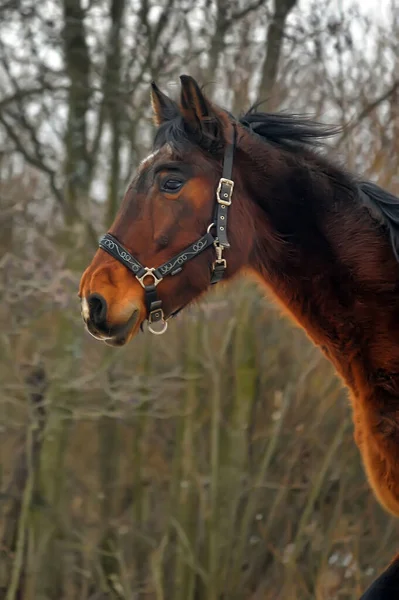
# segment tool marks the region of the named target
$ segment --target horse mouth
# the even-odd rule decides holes
[[[107,345],[113,347],[120,347],[128,343],[135,334],[139,328],[139,322],[140,312],[139,310],[135,310],[129,319],[125,324],[113,326],[99,330],[89,321],[85,321],[87,332],[97,340],[103,342]]]

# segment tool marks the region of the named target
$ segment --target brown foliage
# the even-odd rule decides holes
[[[258,98],[271,13],[266,3],[247,3],[251,10],[240,17],[241,2],[234,2],[220,53],[216,12],[201,13],[191,2],[165,1],[156,14],[151,3],[129,3],[121,23],[115,2],[86,2],[83,33],[89,38],[89,90],[72,89],[87,76],[66,77],[63,18],[60,12],[46,13],[49,3],[27,2],[1,5],[0,144],[1,199],[0,312],[0,439],[0,589],[6,600],[130,598],[212,599],[224,592],[230,599],[316,599],[356,598],[397,550],[396,523],[379,508],[368,488],[355,447],[347,396],[326,362],[300,332],[289,326],[249,283],[237,282],[226,297],[222,291],[178,319],[162,342],[144,334],[125,349],[111,351],[83,333],[76,290],[80,272],[87,263],[100,232],[109,224],[133,165],[148,151],[150,116],[148,82],[155,77],[163,87],[183,71],[214,83],[214,99],[241,111]],[[397,194],[398,118],[397,90],[378,102],[395,84],[397,69],[397,20],[370,22],[355,9],[337,16],[327,3],[315,1],[308,9],[294,8],[287,20],[273,95],[273,105],[355,125],[337,150],[348,166],[374,177]],[[79,138],[71,139],[72,116],[80,111],[89,123]],[[351,39],[353,22],[364,38],[376,40],[376,53],[364,53],[364,44]],[[109,140],[120,140],[119,158]],[[85,132],[84,148],[75,148]],[[7,34],[14,26],[19,40]],[[66,104],[75,90],[75,104]]]

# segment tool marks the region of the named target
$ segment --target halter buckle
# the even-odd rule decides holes
[[[212,285],[222,280],[224,276],[227,267],[227,263],[226,259],[222,258],[224,247],[217,242],[214,243],[216,254],[216,259],[213,263],[213,270],[211,278],[211,283]]]
[[[215,242],[214,245],[217,257],[213,264],[213,269],[216,265],[221,266],[225,269],[227,268],[227,263],[226,259],[222,258],[222,256],[224,248],[217,242]]]
[[[145,273],[140,277],[136,276],[137,279],[140,283],[143,288],[145,288],[146,284],[144,283],[144,279],[148,276],[152,277],[153,279],[153,285],[157,286],[163,279],[162,277],[158,278],[155,274],[155,268],[145,268]]]
[[[234,187],[234,183],[232,180],[228,179],[222,177],[219,181],[219,184],[216,193],[217,202],[221,205],[230,206],[232,202],[231,200]]]
[[[227,263],[226,259],[217,259],[213,264],[213,268],[215,268],[215,266],[223,266],[224,269],[228,268],[227,267]]]

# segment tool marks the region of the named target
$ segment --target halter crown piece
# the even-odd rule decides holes
[[[231,204],[234,185],[232,174],[236,134],[234,126],[232,142],[226,144],[223,163],[223,171],[216,192],[216,202],[213,222],[208,226],[207,231],[203,236],[166,262],[155,268],[144,267],[113,235],[107,233],[99,240],[99,247],[116,259],[131,271],[144,289],[147,312],[148,327],[150,332],[156,335],[162,335],[168,327],[167,319],[176,315],[182,309],[179,309],[165,319],[162,303],[157,294],[157,285],[167,276],[174,276],[181,272],[185,263],[194,258],[211,245],[215,248],[216,258],[213,264],[210,284],[215,284],[222,280],[228,264],[223,256],[224,249],[230,246],[227,236],[227,226],[228,208]],[[216,238],[211,234],[211,230],[216,228]]]

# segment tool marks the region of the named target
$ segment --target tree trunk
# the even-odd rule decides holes
[[[91,168],[87,146],[87,125],[86,120],[90,98],[90,86],[89,79],[91,66],[84,23],[84,11],[81,5],[81,0],[63,0],[64,21],[63,38],[65,65],[70,84],[68,96],[68,117],[65,141],[65,174],[66,220],[70,223],[75,220],[77,202],[80,197],[87,198],[90,182],[90,174]]]
[[[267,49],[262,72],[262,76],[259,91],[259,99],[266,102],[266,106],[270,109],[272,105],[276,104],[272,97],[272,93],[277,79],[278,67],[284,35],[284,31],[287,17],[296,4],[298,0],[274,0],[274,12],[268,29],[267,40]]]
[[[104,98],[110,126],[112,139],[110,150],[111,154],[110,161],[111,166],[110,170],[108,186],[107,226],[111,223],[117,211],[120,193],[121,175],[120,154],[122,135],[123,107],[121,95],[121,40],[122,22],[126,4],[125,0],[113,0],[111,7],[111,16],[112,22],[109,37],[108,46],[109,50],[104,79]]]

